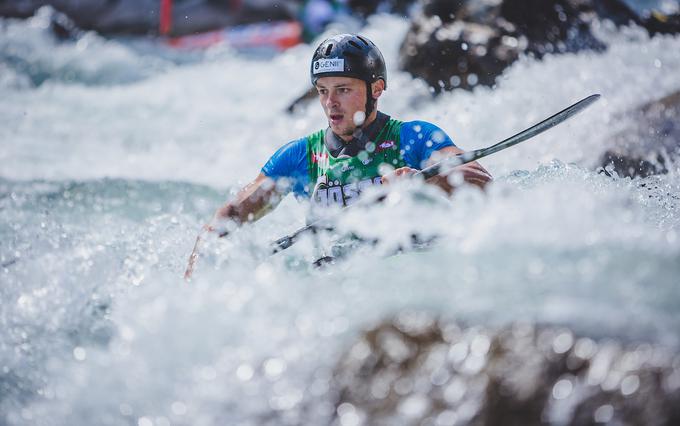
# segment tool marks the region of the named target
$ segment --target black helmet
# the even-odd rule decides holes
[[[344,76],[360,79],[370,84],[382,78],[387,88],[385,61],[377,46],[370,40],[362,36],[351,34],[341,34],[329,38],[322,42],[316,50],[312,59],[310,72],[312,84],[316,85],[318,78],[329,76]]]

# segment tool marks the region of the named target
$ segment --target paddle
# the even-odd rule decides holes
[[[191,278],[198,256],[199,252],[202,242],[202,235],[204,231],[202,230],[197,237],[191,254],[190,255],[187,267],[184,274],[184,278],[187,282]]]
[[[488,147],[464,153],[455,157],[448,158],[415,173],[428,179],[441,173],[446,172],[456,167],[482,158],[525,141],[557,125],[583,110],[599,99],[600,94],[593,94],[579,101],[559,112],[532,126],[500,142]],[[291,247],[300,236],[309,232],[313,233],[322,230],[333,230],[332,226],[318,221],[301,228],[296,231],[273,242],[271,255]],[[208,230],[204,230],[198,236],[193,250],[190,256],[188,266],[183,277],[188,281],[191,277],[202,241],[202,234]],[[227,236],[228,232],[219,233],[220,237]]]
[[[559,112],[532,126],[500,142],[488,147],[464,153],[455,157],[448,158],[415,173],[415,175],[420,175],[427,179],[458,166],[477,160],[525,141],[557,125],[583,110],[599,99],[600,94],[593,94],[579,101]],[[332,227],[319,221],[317,221],[301,228],[292,233],[277,240],[272,243],[272,254],[285,250],[294,244],[301,235],[311,232],[313,233],[319,230],[332,230]]]

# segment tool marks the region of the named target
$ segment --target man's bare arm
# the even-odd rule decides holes
[[[220,223],[225,220],[231,220],[239,224],[255,221],[265,215],[277,205],[281,198],[281,194],[277,192],[275,182],[261,172],[255,179],[240,190],[235,199],[227,203],[216,211],[212,221],[208,226],[214,228],[218,227]]]
[[[276,206],[280,200],[281,196],[276,190],[275,184],[273,180],[260,173],[254,180],[239,191],[236,198],[218,209],[210,223],[206,224],[197,237],[192,253],[190,254],[188,264],[184,276],[187,281],[191,279],[199,253],[205,233],[212,232],[217,232],[219,236],[225,236],[223,224],[226,220],[231,220],[239,224],[254,221],[263,216]]]

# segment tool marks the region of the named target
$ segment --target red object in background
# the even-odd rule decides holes
[[[167,41],[171,47],[190,49],[197,49],[206,48],[219,43],[224,43],[237,49],[246,49],[269,48],[277,50],[284,50],[302,42],[302,25],[296,21],[278,21],[280,22],[258,23],[237,26],[209,32],[171,38]]]
[[[160,0],[160,1],[159,32],[162,35],[167,35],[170,33],[172,26],[172,0]]]

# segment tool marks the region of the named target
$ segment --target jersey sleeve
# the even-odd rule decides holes
[[[264,165],[261,170],[264,175],[277,181],[286,180],[292,185],[292,189],[296,195],[301,196],[305,194],[309,178],[307,159],[307,138],[300,138],[286,144],[277,150]]]
[[[402,123],[400,135],[400,146],[402,155],[407,166],[417,169],[422,169],[426,161],[431,157],[432,153],[446,147],[455,146],[451,138],[441,129],[437,126],[431,123],[423,121],[412,121]]]

